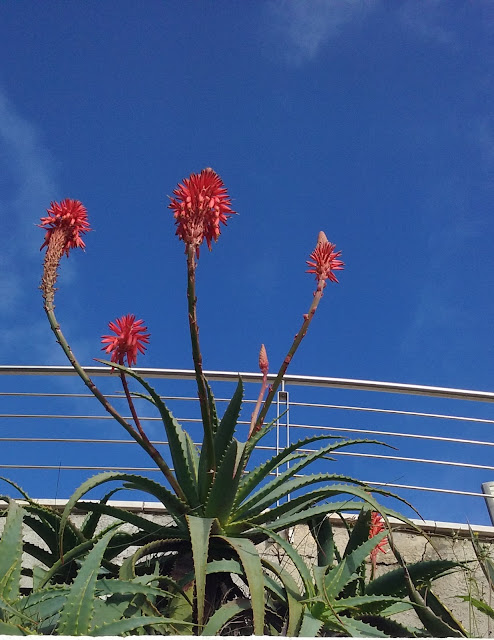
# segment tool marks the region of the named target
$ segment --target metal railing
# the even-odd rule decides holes
[[[275,421],[273,429],[257,449],[253,462],[260,462],[290,443],[315,434],[382,441],[387,447],[370,442],[346,448],[334,454],[335,461],[322,460],[314,468],[357,478],[377,489],[390,489],[413,504],[426,519],[490,524],[480,484],[494,479],[493,438],[490,433],[494,422],[494,394],[490,392],[361,380],[308,376],[286,375],[270,415]],[[117,470],[143,474],[156,473],[155,468],[136,445],[86,389],[70,366],[0,366],[0,473],[21,485],[31,496],[39,498],[66,497],[92,473],[105,470]],[[152,383],[197,443],[201,441],[201,424],[192,370],[150,369],[138,368],[138,372]],[[245,438],[262,374],[244,372],[206,371],[217,398],[220,413],[225,408],[240,374],[246,387],[246,394],[237,437]],[[119,379],[104,367],[86,367],[90,377],[98,377],[98,385],[125,416],[129,413],[119,389]],[[151,405],[137,398],[138,412],[151,440],[165,452],[167,444],[161,422]],[[393,507],[411,516],[409,508],[390,499]]]

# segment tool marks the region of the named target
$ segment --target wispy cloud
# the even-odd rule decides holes
[[[40,277],[41,258],[39,251],[42,234],[35,224],[55,194],[54,161],[49,152],[44,146],[35,127],[19,114],[17,110],[4,93],[0,90],[0,169],[2,177],[0,195],[0,215],[3,222],[3,231],[0,235],[0,314],[3,329],[0,337],[1,361],[15,364],[21,360],[42,361],[53,352],[48,340],[41,339],[41,328],[44,323],[37,289]],[[34,308],[40,309],[38,317],[33,314]]]
[[[347,24],[363,19],[367,13],[379,4],[379,0],[272,0],[265,5],[267,15],[266,20],[269,31],[273,33],[272,41],[279,43],[279,51],[288,63],[300,65],[315,58],[323,46],[333,37],[339,34]]]
[[[451,18],[451,5],[443,0],[409,0],[400,5],[397,12],[398,18],[403,25],[418,36],[423,39],[434,41],[440,44],[450,44],[454,42],[455,38],[453,31],[448,25],[448,17]]]

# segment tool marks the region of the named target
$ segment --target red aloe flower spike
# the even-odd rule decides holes
[[[149,343],[150,333],[144,333],[148,330],[144,325],[143,320],[136,320],[134,314],[128,314],[109,323],[109,329],[115,333],[115,336],[110,335],[102,336],[103,350],[107,353],[111,353],[111,361],[123,365],[125,356],[127,358],[128,366],[131,367],[136,363],[138,350],[143,355],[146,349],[145,345]]]
[[[337,283],[338,281],[334,273],[337,270],[343,270],[345,264],[338,259],[341,255],[341,251],[334,251],[336,245],[328,241],[326,236],[322,230],[319,234],[316,247],[310,256],[311,260],[306,261],[308,266],[312,268],[307,270],[307,273],[314,273],[319,284],[324,283],[328,279]]]
[[[369,532],[369,540],[386,529],[382,516],[380,513],[373,511],[371,514],[371,524]],[[379,552],[386,553],[387,537],[384,537],[371,552],[370,555],[372,566],[372,574],[375,574],[377,563],[377,557]]]
[[[318,235],[318,240],[315,248],[310,256],[311,260],[306,261],[310,268],[307,272],[316,274],[317,286],[308,313],[303,314],[303,322],[301,328],[295,335],[294,340],[270,388],[263,406],[256,421],[256,426],[261,427],[277,390],[294,355],[307,332],[309,326],[314,316],[322,296],[328,278],[333,281],[338,282],[333,272],[335,270],[342,270],[345,264],[338,259],[342,251],[334,252],[335,245],[329,242],[324,232],[320,231]]]
[[[42,291],[46,309],[54,309],[55,284],[57,280],[59,263],[64,253],[68,256],[71,249],[79,247],[84,249],[85,244],[80,235],[90,230],[86,209],[79,200],[66,199],[59,203],[51,202],[51,208],[47,210],[48,216],[42,217],[39,226],[47,230],[40,250],[47,246],[43,268],[43,274],[40,287]]]
[[[56,229],[61,229],[64,234],[64,242],[63,251],[68,257],[70,249],[79,248],[85,249],[85,244],[80,235],[92,230],[91,229],[88,220],[87,211],[80,201],[67,198],[59,203],[55,202],[51,202],[51,208],[47,210],[48,216],[42,217],[40,227],[47,230],[44,241],[40,250],[49,245],[50,240]]]
[[[177,227],[176,234],[187,245],[195,248],[196,256],[199,257],[199,250],[200,246],[205,238],[210,251],[212,240],[217,241],[220,234],[220,223],[226,225],[228,217],[236,213],[231,208],[231,201],[223,182],[218,174],[212,168],[206,168],[199,174],[192,173],[189,178],[184,179],[173,192],[175,198],[170,197],[171,202],[168,207],[173,210]]]

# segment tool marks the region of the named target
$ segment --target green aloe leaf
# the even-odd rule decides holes
[[[163,531],[163,526],[156,523],[146,518],[142,517],[137,514],[118,507],[113,507],[113,506],[98,502],[87,502],[81,501],[77,503],[78,510],[79,509],[100,515],[107,515],[126,523],[132,525],[145,532],[153,534],[158,534]]]
[[[339,622],[347,635],[354,637],[368,637],[385,638],[389,637],[388,635],[379,629],[363,621],[354,618],[343,616],[339,616]]]
[[[212,428],[213,434],[217,434],[216,433],[218,429],[219,423],[217,412],[216,403],[212,390],[207,380],[205,380],[206,387],[208,396],[208,400],[211,418],[212,424]]]
[[[418,591],[426,603],[427,606],[431,609],[434,614],[451,628],[459,632],[462,636],[466,636],[467,634],[460,622],[454,617],[452,613],[437,597],[428,587],[421,587]]]
[[[36,621],[35,629],[37,634],[42,635],[50,635],[54,633],[59,620],[60,612],[66,600],[69,591],[69,587],[59,585],[52,588],[44,588],[37,592],[32,593],[22,599],[20,603],[24,612]]]
[[[213,636],[220,635],[220,632],[225,625],[227,623],[239,614],[247,610],[251,609],[251,602],[247,599],[237,599],[226,603],[216,610],[214,614],[210,618],[204,627],[201,634],[203,636]]]
[[[354,503],[349,498],[345,501],[331,502],[301,510],[297,510],[293,513],[285,516],[275,521],[269,523],[269,528],[275,531],[279,531],[306,522],[313,517],[339,511],[343,508],[350,510],[355,510],[361,506],[362,502]],[[331,485],[327,493],[327,497],[345,494],[359,498],[364,501],[371,501],[372,506],[380,511],[384,511],[382,506],[378,506],[372,497],[364,490],[354,486],[353,485]]]
[[[414,563],[407,566],[407,571],[414,585],[428,584],[430,581],[446,575],[459,568],[459,563],[451,560],[433,560]],[[365,587],[365,594],[407,596],[407,587],[404,578],[404,568],[398,568],[376,578]]]
[[[457,596],[457,597],[469,602],[476,608],[483,613],[492,619],[494,619],[494,609],[484,601],[476,599],[469,595],[463,596]]]
[[[486,556],[481,547],[477,539],[475,534],[469,524],[469,529],[471,541],[473,548],[482,571],[484,574],[491,588],[494,589],[494,564],[490,558]]]
[[[4,619],[10,617],[18,618],[32,622],[35,622],[31,618],[22,611],[22,602],[18,601],[11,604],[0,598],[0,619]],[[17,605],[20,607],[13,606],[13,604]]]
[[[55,556],[49,552],[44,549],[33,544],[28,542],[23,542],[23,551],[34,558],[39,562],[43,563],[46,567],[50,567],[58,558],[58,556]]]
[[[309,637],[314,638],[318,636],[321,629],[323,625],[322,621],[314,617],[307,609],[304,613],[299,633],[299,637]]]
[[[19,625],[9,624],[11,623],[5,622],[0,620],[0,634],[5,635],[9,635],[26,636],[31,634],[28,630],[24,629]]]
[[[0,598],[8,602],[12,602],[18,597],[20,589],[20,582],[22,563],[22,525],[25,512],[16,502],[7,498],[8,502],[8,507],[6,520],[0,541]]]
[[[244,444],[239,442],[234,439],[230,441],[222,458],[217,458],[218,464],[216,474],[209,493],[207,497],[204,512],[204,516],[217,518],[221,525],[225,525],[231,515],[233,503],[235,498],[238,485],[238,478],[236,472],[239,460],[243,450]]]
[[[180,552],[184,552],[187,548],[190,549],[190,544],[179,538],[170,538],[157,540],[142,546],[130,556],[124,560],[119,570],[119,578],[122,580],[133,580],[136,576],[135,571],[136,563],[142,558],[148,555],[160,553],[168,553],[173,551]]]
[[[91,627],[91,623],[94,610],[95,587],[104,552],[114,532],[110,531],[96,543],[83,562],[74,581],[61,612],[58,630],[61,635],[87,635]]]
[[[308,454],[295,463],[288,469],[279,475],[272,481],[252,495],[238,509],[238,515],[242,514],[249,510],[269,493],[273,492],[277,487],[283,485],[310,464],[332,452],[339,450],[339,449],[357,444],[383,444],[379,442],[371,440],[348,440],[342,441],[341,440],[329,444],[312,453]],[[291,446],[283,450],[286,452],[293,450]],[[300,448],[300,443],[296,443],[295,448]],[[244,487],[239,489],[240,494]],[[320,435],[318,439],[323,438]]]
[[[240,406],[242,399],[243,391],[240,379],[236,391],[226,410],[221,423],[218,423],[218,418],[213,394],[207,382],[208,397],[213,425],[213,437],[214,456],[216,461],[223,459],[233,437],[238,417],[238,411],[235,417],[235,411],[239,400],[238,396],[240,384]],[[209,467],[210,456],[208,450],[208,445],[205,440],[201,449],[199,464],[198,476],[200,480],[198,487],[201,502],[205,503],[211,491],[211,487],[213,480],[213,475]]]
[[[170,596],[170,593],[157,587],[133,581],[127,580],[101,578],[96,581],[95,589],[96,593],[108,595],[121,594],[143,594],[146,596],[154,596],[161,597]]]
[[[299,574],[303,583],[305,591],[305,597],[311,597],[315,594],[312,577],[309,569],[301,556],[293,545],[284,538],[271,530],[260,527],[256,527],[255,529],[263,533],[277,544],[292,562]]]
[[[273,480],[265,485],[262,490],[265,496],[257,501],[249,500],[249,502],[252,506],[246,511],[243,506],[233,515],[243,519],[257,521],[256,516],[263,513],[267,509],[282,498],[294,492],[312,485],[327,481],[338,482],[346,482],[362,486],[364,485],[350,477],[335,474],[319,473],[286,480],[282,485],[277,480]],[[310,501],[316,502],[331,496],[333,487],[338,485],[335,484],[317,488],[309,493],[298,496],[289,502],[272,508],[272,512],[276,509],[277,513],[276,518],[290,509],[290,504],[294,503],[293,510],[297,504],[311,503]],[[251,497],[253,498],[261,492],[258,492]]]
[[[351,614],[360,616],[377,615],[387,609],[390,605],[403,602],[408,609],[412,606],[401,599],[390,596],[374,596],[357,596],[334,600],[331,601],[331,607],[336,612],[351,610]]]
[[[223,536],[213,536],[214,538],[221,539],[233,548],[243,567],[246,577],[250,592],[254,622],[254,635],[263,635],[264,631],[264,587],[263,572],[260,558],[257,550],[254,544],[249,540],[242,539]]]
[[[95,543],[120,526],[119,522],[110,525],[105,529],[100,532],[92,539],[79,544],[66,551],[64,555],[57,560],[45,573],[39,582],[39,588],[44,587],[53,577],[62,572],[66,567],[70,567],[70,562],[83,556],[93,547]],[[110,562],[103,560],[102,565],[114,574],[118,571],[118,567]]]
[[[54,555],[58,555],[61,521],[61,515],[57,512],[47,507],[35,504],[29,504],[24,507],[27,512],[36,519],[28,521],[29,526],[42,538]],[[63,541],[64,545],[70,548],[84,541],[85,537],[69,520],[63,532]],[[36,522],[42,523],[36,526]]]
[[[372,620],[374,625],[389,637],[393,638],[408,637],[406,638],[415,637],[424,637],[425,633],[423,629],[413,628],[415,627],[406,626],[391,619],[382,617],[382,615]],[[410,609],[411,605],[407,607]]]
[[[80,526],[80,530],[83,536],[87,539],[89,539],[93,537],[99,524],[102,513],[95,510],[90,510],[87,514],[81,527]],[[107,505],[109,499],[116,493],[122,489],[119,487],[114,489],[113,489],[103,496],[98,502],[99,505]]]
[[[247,481],[248,474],[244,474],[246,468],[250,459],[251,455],[262,438],[266,436],[266,434],[270,432],[276,422],[288,412],[288,408],[277,417],[273,419],[270,423],[263,425],[259,431],[253,433],[246,443],[240,460],[237,472],[240,479],[240,483],[243,487],[243,483]],[[239,495],[239,500],[236,501],[237,506],[242,499]]]
[[[169,635],[170,630],[177,626],[186,626],[191,627],[193,623],[157,616],[143,616],[139,617],[127,618],[121,620],[100,626],[94,627],[91,632],[91,636],[120,636],[131,631],[157,625],[160,626],[167,625],[166,633],[160,635]]]
[[[285,448],[279,453],[246,474],[240,483],[236,505],[237,506],[250,495],[255,488],[259,486],[264,479],[272,472],[281,465],[286,463],[288,458],[294,452],[315,441],[331,439],[334,440],[336,436],[319,435],[300,440]],[[254,434],[246,445],[246,452],[251,445],[251,441],[259,434]]]
[[[297,631],[301,623],[304,607],[301,602],[302,596],[295,580],[288,572],[279,565],[273,563],[266,559],[262,560],[263,565],[272,571],[278,578],[281,582],[284,588],[288,609],[288,623],[286,632],[286,636],[293,637],[297,635]]]
[[[324,590],[327,597],[331,599],[335,598],[340,595],[343,589],[346,585],[357,577],[360,566],[370,554],[373,549],[386,537],[387,532],[383,531],[365,542],[351,553],[344,557],[338,565],[329,569],[326,573],[324,584]]]
[[[206,569],[211,528],[214,521],[214,518],[202,518],[190,515],[186,516],[189,529],[194,563],[198,624],[202,626],[204,618],[205,591],[206,585]]]
[[[317,562],[318,566],[327,566],[332,565],[337,551],[334,539],[333,527],[329,519],[324,514],[311,519],[308,524],[310,530],[317,547]]]
[[[135,371],[119,364],[99,359],[96,360],[124,372],[139,382],[151,396],[161,416],[166,432],[170,453],[172,457],[174,468],[176,478],[191,507],[195,508],[200,505],[197,482],[194,472],[194,469],[189,460],[188,455],[192,443],[188,441],[189,436],[175,418],[153,387]]]
[[[452,628],[432,611],[418,591],[410,578],[409,574],[405,572],[404,576],[404,580],[410,600],[414,605],[415,611],[417,615],[427,631],[434,637],[465,637],[465,633]]]
[[[39,519],[39,518],[26,513],[24,517],[24,524],[40,537],[49,549],[52,556],[56,557],[58,546],[58,532],[44,520]],[[60,517],[58,521],[60,523]]]
[[[371,526],[372,510],[364,507],[360,512],[354,526],[349,533],[349,537],[343,556],[348,555],[362,544],[369,539],[370,528]]]
[[[82,496],[98,486],[108,482],[119,481],[124,481],[128,489],[135,489],[149,493],[158,499],[167,509],[172,517],[179,518],[187,509],[187,505],[180,500],[174,494],[158,483],[142,476],[135,475],[118,472],[105,472],[92,477],[79,486],[68,501],[61,516],[59,537],[61,540],[71,512]]]
[[[241,410],[244,390],[241,378],[239,377],[236,389],[221,420],[216,434],[214,440],[215,454],[217,459],[221,459],[224,455],[233,438]]]

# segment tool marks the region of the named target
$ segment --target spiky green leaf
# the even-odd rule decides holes
[[[83,562],[68,595],[60,615],[60,622],[57,629],[61,635],[87,635],[91,627],[92,618],[94,609],[95,587],[104,552],[113,534],[112,530],[96,543]]]
[[[0,541],[0,596],[4,601],[11,602],[19,596],[22,561],[22,525],[25,512],[14,500],[8,500],[8,507],[7,516]]]
[[[204,618],[205,591],[206,583],[206,568],[209,546],[209,542],[211,529],[214,519],[212,518],[202,518],[188,515],[186,518],[189,529],[194,563],[196,592],[198,624],[202,626]]]
[[[247,599],[236,599],[224,604],[212,615],[203,629],[201,635],[204,636],[214,636],[219,635],[225,624],[241,613],[250,609],[251,607],[251,602]]]

